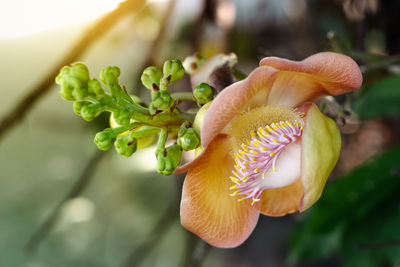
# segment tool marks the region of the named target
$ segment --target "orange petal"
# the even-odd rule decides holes
[[[259,214],[258,210],[251,206],[249,201],[238,202],[236,197],[232,197],[228,194],[233,193],[229,189],[232,184],[230,178],[233,165],[233,161],[229,154],[229,141],[227,137],[220,135],[212,142],[195,165],[190,168],[186,177],[183,187],[181,206],[181,224],[190,231],[194,233],[213,246],[227,248],[235,247],[241,244],[246,240],[253,230],[257,222]]]
[[[277,72],[275,69],[268,67],[258,67],[244,80],[237,82],[226,88],[214,99],[205,115],[201,132],[201,137],[202,145],[206,148],[211,141],[221,132],[234,116],[240,113],[244,108],[258,106],[266,103],[269,91],[275,79]]]
[[[265,215],[270,216],[281,216],[292,213],[299,210],[300,202],[303,195],[303,187],[302,183],[300,179],[291,184],[287,186],[279,188],[273,189],[269,189],[264,191],[261,197],[261,204],[260,212]]]
[[[359,67],[350,57],[340,54],[329,52],[324,52],[313,55],[300,62],[274,57],[269,57],[265,58],[260,61],[260,66],[269,66],[277,69],[280,71],[275,83],[271,91],[268,103],[281,103],[293,107],[298,105],[303,102],[312,100],[323,95],[337,95],[358,89],[361,85],[362,81],[362,76]]]
[[[304,195],[300,204],[300,210],[303,211],[307,209],[319,199],[322,193],[323,188],[329,175],[333,169],[340,155],[341,141],[341,137],[339,129],[334,121],[321,113],[316,105],[311,103],[302,106],[298,109],[306,113],[302,138],[302,153],[301,178],[304,189]]]

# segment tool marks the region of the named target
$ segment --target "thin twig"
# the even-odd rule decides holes
[[[121,3],[116,9],[108,13],[91,28],[85,34],[73,47],[68,53],[44,78],[15,105],[2,119],[0,123],[0,140],[4,135],[21,121],[21,120],[39,99],[46,93],[47,93],[53,84],[56,76],[62,67],[71,63],[76,60],[98,39],[111,28],[114,24],[127,15],[139,9],[146,2],[143,0],[127,0]]]
[[[96,151],[87,164],[83,170],[80,176],[75,183],[68,193],[60,202],[54,209],[51,214],[47,218],[38,228],[32,235],[25,246],[25,250],[27,254],[34,254],[37,250],[42,241],[44,240],[51,231],[57,222],[60,214],[61,209],[65,203],[69,200],[78,196],[84,191],[90,182],[93,175],[94,171],[105,154],[105,152],[98,150]]]

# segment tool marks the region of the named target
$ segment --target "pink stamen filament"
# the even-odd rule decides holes
[[[256,202],[260,200],[260,197],[264,190],[270,189],[262,185],[263,179],[268,179],[265,175],[268,170],[272,167],[274,172],[276,169],[276,162],[283,149],[288,145],[296,141],[302,135],[303,121],[296,120],[293,124],[287,121],[282,121],[278,123],[273,123],[265,127],[260,127],[256,132],[251,132],[251,139],[245,144],[243,143],[240,150],[234,155],[235,166],[231,180],[236,184],[229,189],[235,190],[230,196],[245,196],[237,200],[240,201],[246,199],[252,198],[252,206]]]

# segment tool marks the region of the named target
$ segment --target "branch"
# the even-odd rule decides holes
[[[101,160],[106,153],[102,151],[97,150],[94,154],[90,159],[86,166],[83,170],[80,176],[68,193],[55,208],[52,213],[48,217],[31,236],[25,247],[26,254],[34,254],[37,250],[42,241],[44,240],[51,231],[55,225],[59,217],[61,209],[67,201],[80,195],[88,185],[91,180],[93,176],[94,171]]]
[[[98,39],[111,28],[115,24],[124,17],[141,8],[145,2],[144,0],[127,0],[121,3],[116,9],[108,13],[91,28],[87,32],[74,46],[68,53],[53,69],[53,71],[46,76],[29,92],[16,105],[11,111],[3,117],[0,123],[0,139],[20,121],[34,105],[38,99],[48,92],[54,82],[55,78],[62,67],[75,61]]]

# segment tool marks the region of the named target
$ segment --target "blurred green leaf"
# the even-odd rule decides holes
[[[297,226],[291,236],[291,251],[288,262],[294,263],[300,261],[314,260],[327,257],[334,253],[338,253],[341,257],[346,266],[381,266],[385,264],[399,264],[400,258],[400,147],[397,147],[369,162],[330,184],[324,191],[320,200],[307,215]]]
[[[400,114],[400,75],[396,75],[381,80],[375,83],[370,87],[359,98],[354,101],[353,106],[354,110],[361,118],[365,119],[369,119],[379,117],[391,117],[396,116]]]

